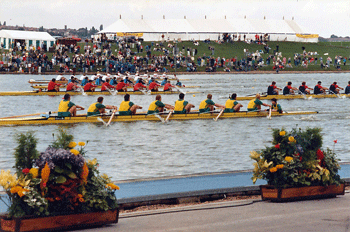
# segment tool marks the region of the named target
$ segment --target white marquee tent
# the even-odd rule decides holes
[[[256,34],[261,35],[266,34],[270,35],[270,40],[275,41],[287,41],[310,42],[318,42],[318,35],[311,33],[300,26],[293,20],[270,20],[264,19],[260,20],[256,19],[162,19],[158,20],[130,19],[120,19],[97,34],[104,33],[112,37],[116,34],[119,36],[136,34],[141,37],[146,41],[161,41],[163,34],[165,39],[198,40],[203,40],[208,39],[215,40],[224,33],[239,35],[243,36],[245,34],[247,39],[254,39]]]
[[[55,38],[46,32],[27,31],[13,30],[1,30],[0,33],[0,44],[1,44],[3,48],[7,49],[12,48],[17,45],[18,41],[22,46],[22,43],[25,43],[25,46],[28,48],[33,45],[36,48],[45,44],[47,49],[52,46],[53,46],[55,42]]]

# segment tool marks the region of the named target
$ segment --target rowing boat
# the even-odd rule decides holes
[[[46,90],[48,87],[48,85],[32,85],[31,87],[34,89],[39,89]],[[177,86],[179,88],[199,88],[202,86],[187,86],[183,87]],[[60,86],[60,89],[64,89],[67,87],[65,86]],[[133,86],[129,86],[126,88],[130,89],[133,89]],[[102,88],[101,87],[101,86],[97,86],[96,89]],[[163,87],[164,86],[160,86],[159,89],[162,89]]]
[[[337,94],[339,95],[331,94],[320,94],[314,95],[316,94],[303,95],[297,94],[299,95],[261,95],[260,101],[261,100],[270,100],[274,98],[278,99],[304,99],[309,98],[307,99],[318,98],[345,98],[350,97],[350,94]],[[237,97],[236,100],[251,100],[255,98],[255,96],[246,96],[242,97]]]
[[[48,96],[63,95],[67,93],[71,95],[82,95],[82,93],[77,91],[63,91],[57,92],[37,91],[9,91],[7,92],[0,92],[0,96]],[[159,91],[155,92],[151,92],[149,93],[153,95],[176,94],[182,93],[179,91]],[[86,92],[83,94],[90,95],[111,95],[111,93],[107,91],[96,91],[94,92]],[[144,93],[140,91],[128,91],[126,92],[117,92],[116,95],[123,95],[127,94],[134,95],[143,95]],[[201,92],[187,92],[187,94],[190,94],[199,93]]]
[[[0,119],[0,126],[19,125],[35,125],[58,124],[64,124],[87,123],[99,123],[98,118],[102,118],[106,123],[110,119],[110,115],[98,116],[92,116],[88,117],[85,115],[74,117],[67,117],[65,118],[53,116],[47,117],[44,116],[27,118],[12,118]],[[114,122],[122,122],[145,121],[160,121],[160,117],[166,119],[169,113],[162,113],[158,115],[137,114],[135,115],[118,115],[116,114],[112,120]],[[211,119],[215,119],[220,112],[202,113],[196,112],[192,112],[187,114],[171,114],[168,120],[190,120]],[[245,112],[224,113],[220,116],[220,120],[230,118],[243,118],[260,117],[264,117],[268,116],[269,112],[268,111],[256,112],[251,112],[243,111]],[[316,114],[319,112],[313,111],[289,111],[284,113],[273,112],[271,114],[272,117],[284,116],[297,115],[303,115]]]

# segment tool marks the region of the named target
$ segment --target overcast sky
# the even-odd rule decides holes
[[[71,28],[77,29],[83,27],[91,28],[93,26],[98,29],[102,23],[105,28],[117,20],[121,14],[123,19],[140,19],[142,14],[144,19],[162,19],[164,14],[167,19],[181,19],[185,16],[189,19],[198,19],[206,17],[216,19],[223,19],[225,15],[229,18],[246,18],[263,19],[265,15],[267,19],[287,19],[293,19],[299,24],[305,28],[311,33],[317,33],[324,37],[329,37],[332,33],[341,36],[350,36],[350,0],[0,0],[0,22],[6,21],[8,25],[30,26],[37,27],[43,26],[47,28],[64,28],[64,24]]]

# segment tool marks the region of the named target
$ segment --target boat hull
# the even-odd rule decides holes
[[[337,94],[339,95],[331,94],[320,94],[314,95],[316,94],[305,95],[301,95],[297,94],[299,95],[261,95],[260,101],[261,100],[270,100],[274,98],[278,99],[276,100],[285,99],[307,99],[318,98],[316,99],[323,98],[346,98],[350,97],[350,94]],[[251,100],[255,98],[255,96],[247,96],[243,97],[237,97],[236,100]]]
[[[89,123],[101,123],[98,118],[102,118],[106,123],[110,118],[109,114],[106,116],[96,116],[88,117],[84,116],[72,117],[61,118],[52,116],[48,118],[42,117],[27,118],[5,119],[0,119],[0,126],[19,125],[29,125],[64,124]],[[123,115],[115,115],[112,120],[114,122],[122,122],[145,121],[161,121],[160,117],[165,120],[169,113],[163,113],[156,116],[156,115],[139,114],[127,116]],[[171,114],[168,120],[192,120],[215,119],[220,112],[206,113],[202,113],[194,112],[196,113],[182,114]],[[268,116],[268,111],[258,112],[249,112],[243,111],[245,112],[224,113],[221,115],[219,120],[223,119],[234,118],[243,118],[264,117]],[[277,112],[272,112],[271,115],[273,117],[295,115],[303,115],[316,114],[319,112],[313,111],[291,111],[289,112],[285,112],[281,114]]]

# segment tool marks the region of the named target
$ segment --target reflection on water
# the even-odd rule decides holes
[[[73,134],[78,142],[89,140],[87,147],[87,158],[98,158],[101,171],[107,173],[115,180],[119,180],[198,173],[251,169],[252,165],[248,151],[262,149],[271,142],[271,128],[279,128],[283,127],[289,130],[293,128],[323,127],[324,147],[329,147],[333,149],[333,140],[339,140],[334,149],[342,161],[350,161],[349,154],[349,115],[347,108],[350,99],[297,99],[278,101],[286,111],[301,110],[315,110],[321,113],[317,115],[274,117],[270,120],[263,118],[220,119],[216,123],[212,120],[176,121],[170,121],[165,124],[158,122],[140,122],[112,123],[108,129],[101,124],[88,124],[66,125],[68,132]],[[311,87],[320,79],[326,87],[335,81],[343,88],[348,81],[347,74],[268,74],[260,75],[241,74],[229,75],[187,75],[179,78],[192,79],[182,82],[186,85],[201,85],[203,88],[193,89],[204,93],[187,94],[185,99],[199,107],[199,102],[205,98],[207,93],[212,93],[214,102],[225,104],[225,97],[235,91],[239,96],[266,91],[266,88],[274,79],[279,87],[283,87],[287,81],[292,81],[296,87],[304,80]],[[31,130],[35,131],[39,141],[38,150],[43,151],[53,140],[53,133],[57,133],[57,125],[39,126],[0,127],[0,169],[9,169],[14,165],[13,150],[16,145],[14,141],[14,134]],[[55,111],[62,96],[19,96],[17,97],[0,97],[1,112],[0,117],[49,111]],[[19,75],[1,75],[0,80],[0,91],[31,90],[26,81],[30,79],[43,79],[39,76]],[[72,101],[87,108],[99,96],[73,96]],[[147,110],[150,103],[154,100],[155,96],[130,96],[133,102],[142,106]],[[119,105],[122,100],[122,96],[105,96],[104,104],[112,104]],[[177,95],[164,95],[162,100],[166,103],[173,103],[177,99]],[[241,101],[242,105],[247,106],[248,101]],[[50,75],[45,78],[50,79]]]

